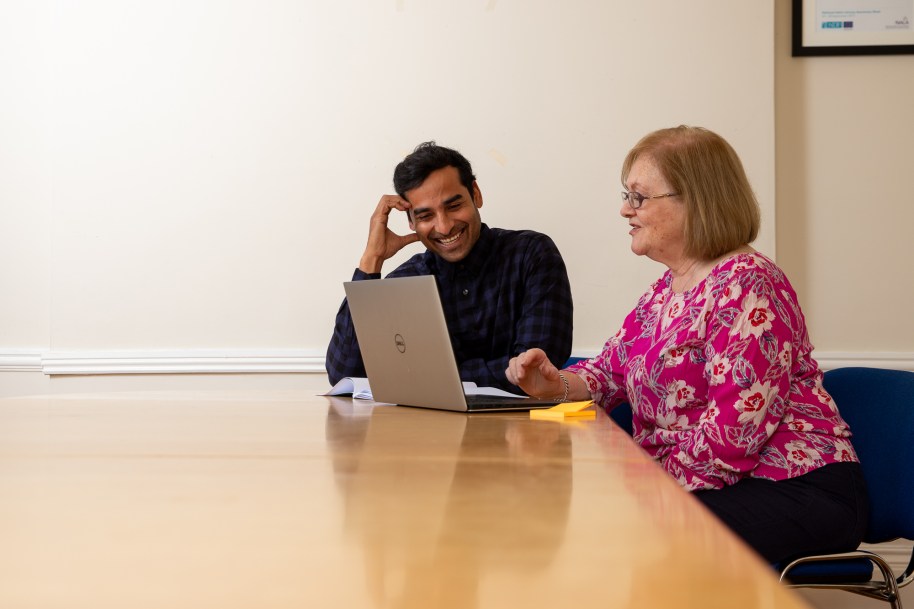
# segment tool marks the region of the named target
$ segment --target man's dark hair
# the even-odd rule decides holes
[[[472,187],[475,180],[470,163],[465,157],[455,150],[437,145],[433,140],[419,144],[407,157],[396,166],[394,171],[393,184],[398,195],[405,199],[406,192],[420,186],[432,172],[452,165],[458,170],[461,182],[472,195]]]

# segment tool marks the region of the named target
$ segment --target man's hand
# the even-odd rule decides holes
[[[410,203],[396,195],[383,195],[380,200],[377,207],[371,217],[368,241],[359,265],[359,269],[366,273],[380,273],[384,261],[390,258],[404,247],[419,240],[417,234],[398,235],[388,228],[388,221],[391,210],[396,209],[406,212],[410,207]]]

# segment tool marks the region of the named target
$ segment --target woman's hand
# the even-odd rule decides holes
[[[559,376],[559,371],[550,361],[543,350],[536,348],[524,352],[511,359],[505,372],[509,381],[522,389],[528,395],[545,398],[561,397],[565,392],[565,385]]]

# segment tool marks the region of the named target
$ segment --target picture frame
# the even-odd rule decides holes
[[[881,55],[914,54],[914,0],[792,0],[792,57],[814,56]]]

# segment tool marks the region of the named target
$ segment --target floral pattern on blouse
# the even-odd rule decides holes
[[[822,373],[814,359],[804,319],[795,293],[780,267],[758,252],[733,256],[718,264],[702,282],[684,294],[671,291],[672,274],[668,271],[645,294],[598,356],[569,367],[585,381],[597,403],[607,411],[626,400],[632,406],[634,439],[688,490],[720,488],[748,476],[778,480],[799,476],[829,463],[858,460],[849,438],[850,430],[822,385]]]

